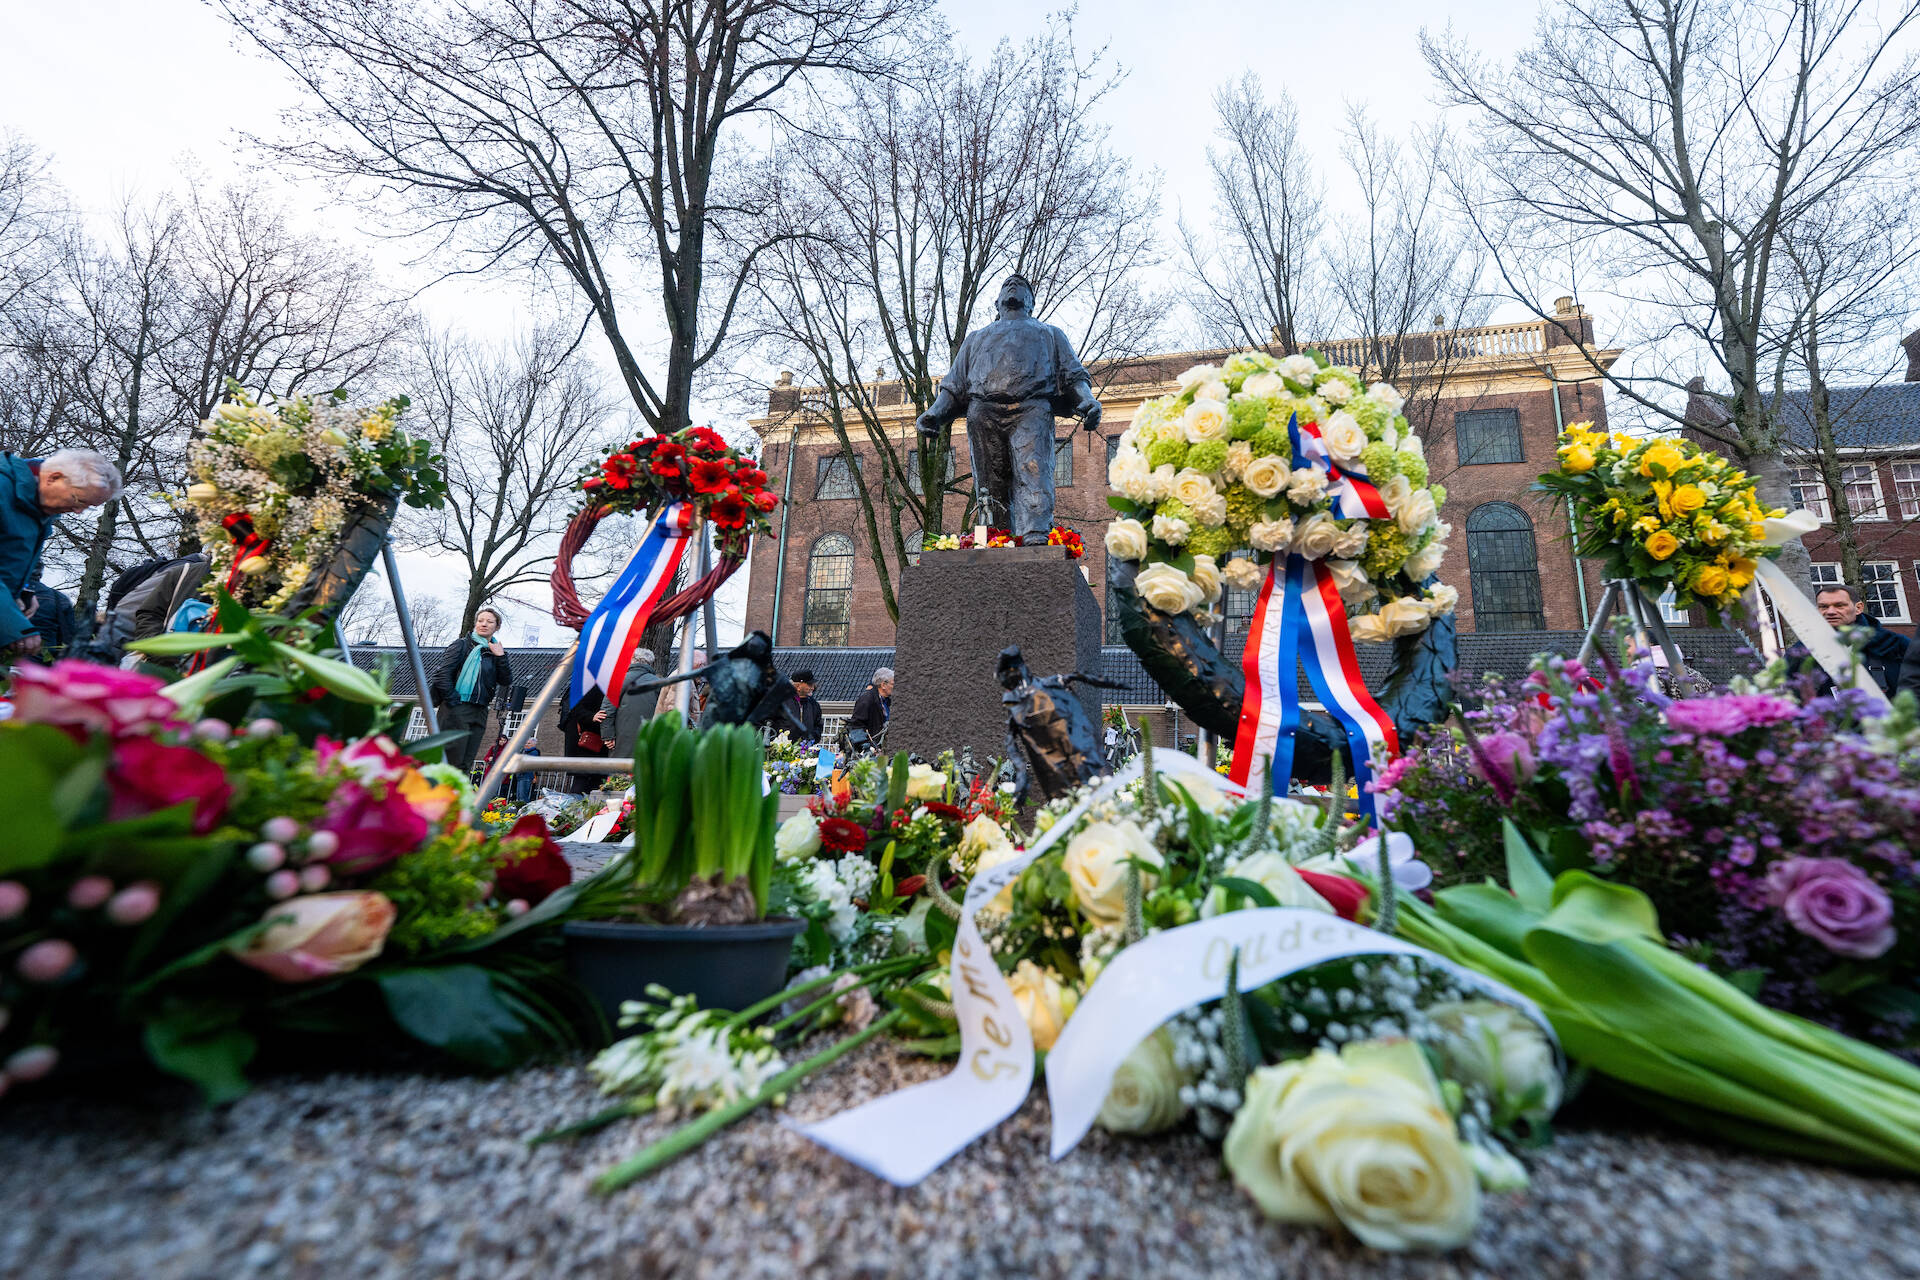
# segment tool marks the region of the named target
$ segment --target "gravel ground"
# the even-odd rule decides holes
[[[590,1178],[664,1132],[662,1122],[626,1121],[585,1140],[528,1149],[528,1132],[597,1110],[597,1097],[579,1069],[560,1064],[489,1080],[402,1075],[338,1075],[270,1080],[234,1106],[210,1112],[145,1100],[17,1091],[0,1110],[0,1277],[449,1277],[1126,1276],[1672,1276],[1889,1277],[1920,1272],[1920,1186],[1734,1153],[1646,1132],[1572,1132],[1532,1162],[1532,1195],[1491,1199],[1474,1245],[1442,1259],[1380,1256],[1331,1235],[1266,1224],[1221,1173],[1216,1155],[1196,1136],[1124,1141],[1096,1131],[1064,1162],[1047,1161],[1045,1095],[914,1190],[895,1190],[758,1115],[646,1181],[605,1199],[586,1189]],[[876,1044],[795,1093],[789,1115],[808,1121],[940,1069]]]

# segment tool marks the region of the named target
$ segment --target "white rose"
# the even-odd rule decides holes
[[[1297,1225],[1344,1226],[1363,1244],[1383,1250],[1443,1250],[1463,1244],[1473,1235],[1481,1203],[1476,1175],[1420,1048],[1410,1040],[1351,1043],[1337,1055],[1324,1051],[1256,1071],[1248,1078],[1245,1098],[1223,1144],[1223,1159],[1233,1179],[1269,1217]]]
[[[1215,493],[1214,485],[1207,474],[1191,468],[1185,468],[1178,472],[1174,480],[1171,496],[1182,503],[1194,506]]]
[[[1429,612],[1435,616],[1443,616],[1454,612],[1460,594],[1455,587],[1444,583],[1436,583],[1427,590],[1426,602]]]
[[[1006,977],[1018,1009],[1027,1023],[1036,1049],[1044,1052],[1052,1048],[1077,1002],[1077,995],[1063,984],[1056,974],[1035,964],[1032,960],[1024,960]]]
[[[1282,395],[1285,389],[1281,376],[1276,373],[1263,371],[1249,376],[1242,384],[1242,395],[1249,398],[1272,398]]]
[[[1224,495],[1216,491],[1196,500],[1190,505],[1201,524],[1207,527],[1216,528],[1225,524],[1227,515],[1227,505]]]
[[[1061,864],[1069,879],[1076,903],[1085,917],[1097,925],[1121,925],[1126,919],[1125,899],[1128,867],[1134,859],[1142,863],[1141,880],[1143,894],[1154,886],[1157,878],[1146,868],[1163,866],[1160,852],[1131,820],[1122,819],[1111,822],[1096,821],[1087,823],[1069,839]]]
[[[1183,392],[1201,383],[1217,379],[1221,372],[1218,366],[1209,363],[1192,367],[1181,374],[1177,380],[1178,387]]]
[[[1227,405],[1223,399],[1206,398],[1196,400],[1188,407],[1182,421],[1185,437],[1191,443],[1200,443],[1225,438],[1229,435],[1231,426]]]
[[[1213,400],[1225,403],[1229,398],[1230,393],[1227,385],[1224,381],[1216,379],[1197,385],[1194,390],[1196,402],[1200,400]]]
[[[1390,384],[1383,382],[1376,382],[1368,388],[1367,394],[1372,400],[1390,413],[1398,414],[1404,405],[1404,397]]]
[[[1163,1131],[1181,1122],[1189,1108],[1181,1100],[1181,1090],[1192,1081],[1175,1063],[1170,1038],[1164,1030],[1156,1030],[1128,1054],[1117,1068],[1095,1123],[1110,1132],[1125,1134],[1148,1134]]]
[[[1287,497],[1296,506],[1310,506],[1324,499],[1327,486],[1326,473],[1315,467],[1309,466],[1291,471],[1287,485]]]
[[[1427,525],[1437,519],[1437,510],[1430,491],[1423,489],[1413,492],[1394,514],[1401,531],[1410,536],[1416,536],[1425,529]],[[1394,477],[1401,480],[1406,477]]]
[[[1170,496],[1176,472],[1172,464],[1164,464],[1152,471],[1145,496],[1135,501],[1160,502]]]
[[[1253,461],[1254,457],[1250,443],[1243,440],[1232,442],[1229,447],[1227,457],[1222,469],[1222,477],[1229,483],[1240,480],[1249,464]]]
[[[999,843],[983,843],[973,862],[972,874],[976,877],[1019,856],[1020,851],[1006,841],[1005,833],[1001,831]],[[980,914],[1009,915],[1013,908],[1012,896],[1018,877],[1005,885],[997,895],[980,909]],[[976,819],[974,825],[992,820],[982,817]]]
[[[782,861],[795,861],[811,858],[819,852],[821,843],[817,821],[810,812],[802,811],[792,815],[782,823],[776,832],[775,841],[776,854]]]
[[[1144,455],[1135,450],[1124,447],[1118,451],[1109,467],[1109,482],[1111,487],[1135,502],[1146,501],[1151,485],[1151,472]]]
[[[1446,545],[1437,539],[1407,558],[1403,570],[1412,581],[1419,582],[1440,569],[1446,550]]]
[[[1390,450],[1398,450],[1399,432],[1390,421],[1381,430],[1380,440]]]
[[[1191,532],[1190,527],[1187,522],[1178,518],[1156,514],[1152,522],[1152,531],[1153,537],[1170,545],[1178,545],[1184,542]]]
[[[1293,521],[1288,517],[1275,521],[1257,522],[1250,527],[1248,536],[1250,545],[1256,550],[1268,552],[1282,551],[1290,547],[1294,531]]]
[[[1371,642],[1384,642],[1389,638],[1384,625],[1376,614],[1349,614],[1348,622],[1350,636],[1355,643]]]
[[[979,815],[966,825],[956,852],[956,858],[963,867],[972,869],[974,874],[987,868],[978,865],[980,858],[990,850],[1011,849],[1011,844],[1003,828],[989,816]]]
[[[1274,370],[1284,378],[1310,387],[1319,368],[1311,357],[1297,354],[1279,359]]]
[[[1480,999],[1434,1004],[1426,1012],[1442,1031],[1440,1049],[1449,1074],[1465,1083],[1480,1084],[1495,1101],[1496,1109],[1542,1121],[1552,1117],[1562,1097],[1562,1082],[1552,1046],[1535,1023],[1515,1009],[1497,1001]]]
[[[1204,592],[1204,603],[1210,603],[1219,598],[1221,594],[1221,574],[1216,564],[1214,557],[1206,555],[1196,555],[1194,569],[1191,576],[1196,585]]]
[[[1319,559],[1329,554],[1340,532],[1332,517],[1324,512],[1319,512],[1296,524],[1291,551],[1308,559]]]
[[[1529,1186],[1529,1179],[1524,1165],[1513,1155],[1491,1139],[1483,1143],[1467,1143],[1465,1148],[1483,1190],[1496,1193],[1525,1192]]]
[[[1378,491],[1390,514],[1395,512],[1410,499],[1413,491],[1410,481],[1404,475],[1395,475],[1384,484],[1378,486]]]
[[[1352,388],[1345,380],[1331,376],[1316,387],[1317,394],[1331,405],[1345,405],[1355,396]]]
[[[1369,523],[1364,520],[1356,520],[1346,528],[1340,531],[1330,551],[1331,555],[1348,559],[1358,558],[1363,552],[1366,546],[1369,534]]]
[[[1257,588],[1264,577],[1264,570],[1255,560],[1245,557],[1238,557],[1228,561],[1222,570],[1222,578],[1235,589],[1248,590]]]
[[[1410,454],[1416,458],[1424,460],[1424,449],[1423,444],[1419,437],[1410,432],[1401,438],[1397,447],[1400,452]]]
[[[1272,895],[1280,907],[1316,910],[1332,914],[1333,909],[1279,853],[1267,851],[1245,857],[1227,868],[1225,875],[1259,884]],[[1249,904],[1246,899],[1233,897],[1226,890],[1215,887],[1202,903],[1200,914],[1204,919],[1226,912],[1230,902],[1241,908]]]
[[[1242,481],[1248,489],[1261,498],[1271,498],[1278,494],[1289,482],[1292,474],[1287,460],[1278,456],[1266,455],[1254,459],[1245,466],[1242,473]]]
[[[907,779],[906,798],[914,800],[943,800],[948,779],[945,773],[925,764],[910,765]]]
[[[1135,590],[1142,600],[1151,607],[1164,613],[1181,613],[1189,607],[1191,582],[1187,575],[1175,566],[1158,562],[1142,568],[1135,576]]]
[[[1321,428],[1322,438],[1335,461],[1343,465],[1357,458],[1369,442],[1365,430],[1349,411],[1341,410],[1332,414]],[[1329,386],[1339,386],[1345,384],[1334,383]]]
[[[1148,549],[1148,534],[1144,525],[1136,519],[1123,518],[1112,521],[1106,529],[1104,541],[1107,554],[1123,560],[1137,561],[1144,557]]]
[[[1431,618],[1426,608],[1418,601],[1403,598],[1389,601],[1383,605],[1379,612],[1378,617],[1388,636],[1395,637],[1420,632],[1430,624]]]
[[[1209,813],[1223,814],[1239,806],[1237,802],[1212,783],[1208,775],[1199,773],[1184,773],[1176,775],[1161,774],[1169,785],[1193,800],[1198,806]]]
[[[1350,606],[1362,604],[1376,597],[1379,591],[1355,561],[1348,559],[1329,559],[1326,563],[1344,603]]]

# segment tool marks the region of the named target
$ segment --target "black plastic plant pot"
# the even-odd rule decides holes
[[[658,925],[578,920],[565,924],[569,968],[573,977],[597,1000],[616,1032],[621,1002],[645,999],[645,987],[655,983],[675,994],[694,994],[701,1009],[741,1010],[774,993],[785,984],[793,940],[805,926],[805,920],[776,918],[750,924],[714,926]]]

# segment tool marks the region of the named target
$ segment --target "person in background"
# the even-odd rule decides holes
[[[1903,682],[1902,664],[1910,646],[1907,640],[1887,627],[1867,611],[1861,589],[1849,584],[1828,584],[1820,587],[1815,596],[1815,603],[1823,618],[1839,633],[1855,627],[1869,631],[1859,658],[1875,682],[1890,699]]]
[[[477,612],[472,633],[448,646],[433,678],[431,691],[443,730],[465,729],[466,737],[446,747],[446,761],[462,769],[469,769],[479,754],[496,689],[511,684],[511,664],[501,643],[495,638],[504,620],[499,611],[488,605]]]
[[[654,713],[656,698],[645,691],[637,690],[642,683],[655,677],[654,665],[657,658],[651,649],[639,648],[635,652],[624,680],[619,703],[607,725],[611,727],[611,734],[604,727],[601,734],[615,742],[626,744],[629,753],[637,739],[639,730]]]
[[[815,674],[809,669],[803,669],[793,673],[790,679],[795,691],[792,707],[794,716],[805,728],[802,738],[803,742],[817,743],[821,740],[823,731],[823,712],[819,703],[812,695],[816,685]]]
[[[28,581],[38,577],[39,559],[56,518],[116,500],[124,486],[119,471],[107,457],[91,450],[64,449],[44,459],[29,459],[0,453],[0,649],[11,647],[20,655],[36,654],[45,642],[27,615],[23,595]]]
[[[123,665],[133,666],[142,660],[139,654],[126,654],[126,645],[168,632],[181,609],[198,596],[211,574],[211,559],[196,543],[184,544],[180,555],[153,568],[146,577],[128,587],[111,610],[96,647],[104,657],[123,658]]]
[[[708,692],[704,678],[693,681],[693,688],[687,719],[689,724],[697,727],[706,704]],[[682,686],[672,685],[661,688],[654,710],[654,716],[678,714],[678,699]],[[706,650],[694,650],[691,657],[691,668],[696,670],[707,664]]]
[[[849,731],[856,729],[865,731],[871,739],[877,741],[885,731],[890,715],[890,697],[894,682],[894,670],[887,667],[880,667],[875,671],[869,684],[858,697],[847,725]]]
[[[606,707],[603,691],[596,686],[563,713],[559,721],[567,756],[605,758],[610,755],[612,744],[610,740],[613,730],[610,721],[610,709]],[[571,794],[584,794],[599,788],[605,776],[575,772],[569,774],[567,789]]]
[[[77,625],[73,605],[69,597],[36,578],[26,582],[22,595],[23,610],[28,616],[35,634],[42,640],[37,658],[49,663],[68,652],[77,635]]]

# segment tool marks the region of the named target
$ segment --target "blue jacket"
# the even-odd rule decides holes
[[[38,564],[54,518],[43,511],[39,503],[38,478],[29,460],[8,453],[0,454],[0,647],[13,644],[35,629],[20,608],[18,599],[28,580],[38,577]]]

